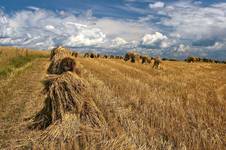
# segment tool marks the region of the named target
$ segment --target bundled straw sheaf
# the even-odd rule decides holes
[[[62,74],[62,73],[67,71],[76,72],[80,72],[76,65],[76,62],[74,57],[72,57],[71,53],[68,49],[61,47],[57,47],[59,48],[54,48],[51,52],[51,62],[47,70],[49,74]]]
[[[85,80],[81,78],[80,74],[80,70],[78,69],[74,58],[69,55],[70,54],[69,50],[61,47],[58,47],[51,52],[51,63],[48,69],[49,76],[43,81],[44,87],[43,92],[46,96],[43,107],[37,114],[32,117],[32,122],[28,125],[32,129],[45,129],[45,130],[39,141],[42,141],[42,144],[47,142],[47,146],[51,140],[54,143],[62,143],[62,139],[69,142],[73,145],[77,145],[81,148],[90,146],[98,141],[100,141],[102,137],[100,135],[104,136],[103,132],[106,128],[106,122],[102,112],[98,108],[93,100],[87,91],[88,84]]]
[[[65,55],[70,56],[72,55],[71,51],[68,49],[61,46],[59,46],[57,47],[52,49],[50,55],[50,60],[52,61],[54,59],[61,58],[65,56]],[[58,55],[57,56],[57,57],[54,56]]]
[[[81,72],[79,68],[77,68],[77,65],[75,59],[70,56],[64,56],[66,57],[62,58],[52,60],[52,61],[49,66],[48,70],[47,70],[49,74],[61,74],[68,71],[74,72],[78,74],[79,75],[81,75]]]
[[[81,95],[85,88],[85,81],[83,80],[77,75],[70,72],[67,72],[60,75],[54,75],[50,76],[47,80],[44,81],[44,93],[46,94],[46,98],[44,104],[44,106],[41,111],[36,114],[33,120],[32,128],[44,129],[50,125],[51,124],[56,122],[57,121],[62,121],[62,119],[65,113],[69,112],[74,114],[78,116],[82,108],[84,99],[83,101]]]

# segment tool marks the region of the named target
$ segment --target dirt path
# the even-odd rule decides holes
[[[32,62],[31,66],[27,68],[23,71],[11,79],[7,84],[0,88],[0,93],[3,93],[0,98],[0,149],[7,147],[10,145],[14,145],[16,141],[15,139],[20,139],[20,137],[23,137],[24,132],[20,130],[20,125],[24,119],[32,114],[39,109],[40,105],[43,101],[42,100],[42,96],[40,92],[42,88],[41,80],[44,78],[48,62],[46,59],[39,59]]]

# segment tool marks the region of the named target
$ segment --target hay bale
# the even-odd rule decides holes
[[[65,149],[89,149],[95,144],[103,139],[102,136],[106,134],[104,131],[107,125],[104,117],[102,112],[98,108],[95,103],[90,97],[89,92],[86,92],[87,87],[88,83],[83,80],[79,75],[81,75],[81,70],[76,67],[75,61],[73,57],[66,54],[66,55],[60,53],[60,54],[57,53],[53,55],[52,61],[47,71],[56,75],[49,75],[45,81],[44,79],[44,88],[43,92],[46,96],[43,108],[36,114],[32,117],[28,125],[29,129],[46,129],[39,139],[35,143],[39,148],[39,144],[43,145],[44,149],[48,149],[54,145],[53,147],[58,148],[59,143],[60,145],[69,146]]]
[[[124,59],[126,61],[128,61],[130,58],[130,53],[126,53]]]
[[[143,61],[140,63],[145,64],[150,64],[152,59],[153,58],[151,58],[147,56],[140,56],[140,59]]]
[[[82,120],[76,116],[72,114],[65,114],[63,118],[62,119],[61,123],[52,125],[48,127],[38,140],[43,142],[41,143],[47,143],[48,146],[49,141],[53,141],[55,144],[60,143],[61,143],[62,139],[64,140],[67,145],[75,145],[81,149],[84,149],[90,147],[94,144],[95,144],[99,142],[103,139],[103,135],[107,135],[106,130],[107,126],[97,126],[92,124],[88,121],[97,121],[99,116],[96,114],[96,110],[92,111],[88,108],[89,109],[84,109],[84,111],[87,110],[86,115],[86,116],[79,115],[85,118],[85,120]],[[94,108],[92,104],[90,106],[90,102],[87,102],[88,106],[92,109]],[[99,124],[104,124],[100,122]],[[105,124],[105,120],[103,120],[104,122]]]
[[[59,72],[56,74],[61,74],[61,73],[69,71],[74,72],[76,65],[76,63],[74,59],[69,57],[66,57],[62,59],[59,66]]]
[[[119,55],[115,56],[116,59],[123,59],[123,56],[117,56]]]
[[[108,56],[109,55],[104,55],[104,59],[105,57],[107,60]]]
[[[110,59],[114,59],[116,57],[114,55],[110,55]]]
[[[123,59],[125,57],[121,56],[120,55],[119,59]]]
[[[56,59],[53,59],[49,66],[47,70],[49,74],[62,74],[63,72],[72,71],[70,72],[75,72],[76,70],[76,62],[74,58],[70,56],[67,56],[63,57],[63,56]]]
[[[97,54],[96,57],[99,58],[102,56],[99,54]]]
[[[45,100],[43,109],[35,115],[33,119],[33,123],[28,126],[31,128],[44,129],[50,125],[58,121],[62,120],[64,114],[69,112],[74,114],[78,116],[82,108],[84,100],[83,100],[81,95],[84,90],[86,86],[86,85],[85,81],[75,74],[74,74],[70,72],[67,72],[60,75],[54,75],[50,76],[47,80],[44,81],[44,93],[46,94],[46,98]]]
[[[134,52],[129,52],[125,54],[124,60],[127,61],[129,60],[133,63],[141,61],[140,60],[140,55],[138,53]]]
[[[159,67],[160,69],[161,60],[160,56],[158,56],[154,58],[154,63],[152,68],[158,69]]]
[[[136,62],[136,58],[133,54],[131,57],[132,58],[130,58],[132,63],[135,63]]]
[[[50,55],[51,62],[47,70],[49,74],[60,74],[67,71],[71,71],[73,72],[75,70],[76,64],[74,57],[72,57],[70,50],[60,46],[61,47],[54,48],[51,52],[51,57]]]
[[[78,52],[72,52],[72,57],[73,55],[76,59],[79,55]]]
[[[60,75],[53,75],[49,76],[44,82],[44,88],[43,92],[46,94],[46,98],[44,102],[44,106],[41,111],[40,111],[32,118],[32,122],[29,126],[29,128],[34,129],[45,129],[50,125],[59,122],[63,122],[65,114],[69,113],[75,115],[76,118],[79,118],[80,122],[84,125],[93,128],[99,128],[105,125],[106,122],[102,113],[97,107],[94,101],[86,95],[86,91],[87,83],[81,78],[77,75],[69,71]]]
[[[70,50],[61,46],[59,46],[57,47],[52,49],[50,55],[50,60],[51,60],[55,57],[56,53],[58,56],[56,57],[60,57],[66,55],[70,56],[71,54]]]
[[[96,58],[97,57],[96,54],[92,53],[90,54],[90,58]]]
[[[84,58],[89,58],[90,56],[90,54],[89,53],[85,53],[84,56]]]
[[[194,62],[192,63],[197,62],[201,61],[201,58],[192,56],[190,56],[186,59],[184,60],[187,61],[189,63]]]

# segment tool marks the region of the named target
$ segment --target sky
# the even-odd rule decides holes
[[[60,45],[81,51],[94,51],[100,53],[123,54],[128,51],[135,50],[143,54],[156,55],[160,55],[164,57],[183,59],[191,55],[216,59],[226,60],[226,0],[161,0],[163,1],[154,0],[63,0],[0,0],[0,45],[24,47],[36,49],[50,49],[56,46]]]

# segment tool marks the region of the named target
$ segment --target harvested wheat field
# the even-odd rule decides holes
[[[24,69],[10,79],[2,79],[0,87],[0,149],[75,149],[124,150],[128,149],[135,150],[164,149],[185,149],[189,150],[208,149],[220,150],[225,149],[226,145],[226,64],[202,63],[189,63],[177,61],[164,61],[161,69],[152,69],[152,64],[145,64],[126,62],[122,59],[86,58],[78,57],[75,61],[82,73],[81,77],[74,72],[67,72],[59,74],[49,75],[46,80],[47,72],[50,62],[49,58],[38,58],[32,61],[29,66]]]

